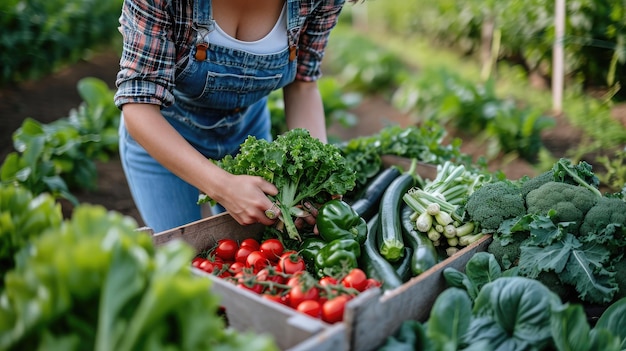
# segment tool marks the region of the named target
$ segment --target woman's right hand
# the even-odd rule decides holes
[[[280,213],[279,208],[267,196],[274,196],[278,194],[278,190],[273,184],[258,176],[240,175],[229,175],[220,189],[214,189],[212,198],[222,205],[237,222],[242,225],[248,225],[257,223],[261,223],[265,225],[271,225],[275,223]],[[273,210],[276,215],[273,219],[268,218],[265,212],[269,209]]]

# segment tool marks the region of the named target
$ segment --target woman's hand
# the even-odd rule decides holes
[[[278,189],[272,184],[261,177],[244,175],[232,175],[227,178],[227,183],[220,187],[220,189],[214,189],[212,198],[221,204],[238,223],[244,225],[259,223],[266,225],[271,225],[275,223],[280,213],[279,209],[268,197],[268,195],[273,196],[278,193]],[[276,214],[273,219],[267,218],[266,211],[270,209]]]

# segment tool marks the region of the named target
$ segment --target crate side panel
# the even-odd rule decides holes
[[[367,351],[373,350],[384,342],[388,336],[393,335],[404,320],[414,320],[425,321],[428,317],[433,304],[440,293],[447,287],[443,275],[443,270],[448,267],[452,267],[464,272],[466,264],[475,253],[485,251],[491,240],[491,236],[486,236],[479,241],[467,247],[423,273],[413,278],[401,286],[393,290],[385,292],[377,303],[356,304],[347,308],[351,322],[347,324],[351,350]]]

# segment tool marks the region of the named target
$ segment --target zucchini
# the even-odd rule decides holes
[[[381,255],[391,262],[395,262],[402,258],[404,251],[404,245],[401,222],[400,210],[403,203],[403,197],[416,183],[416,179],[412,172],[407,172],[402,174],[392,181],[383,194],[380,205],[379,212],[381,227],[379,236],[378,247]]]
[[[368,276],[381,282],[383,290],[391,290],[403,284],[403,280],[398,275],[394,267],[383,257],[379,253],[376,242],[380,227],[380,223],[378,214],[375,214],[368,222],[368,232],[366,240],[363,245],[363,249],[359,259],[361,265]]]
[[[394,179],[401,175],[401,171],[396,167],[388,167],[379,172],[368,184],[360,196],[351,205],[354,210],[363,218],[368,221],[372,218],[374,214],[378,212],[380,202],[384,192]]]
[[[412,268],[412,256],[413,249],[409,246],[405,246],[404,251],[403,258],[399,261],[393,264],[394,267],[397,273],[400,278],[404,282],[408,281],[409,279],[413,277]]]
[[[411,261],[411,269],[413,276],[417,276],[433,266],[438,262],[439,255],[433,243],[426,234],[416,230],[411,217],[413,211],[411,207],[405,204],[401,209],[401,218],[403,234],[403,237],[407,245],[413,249]]]

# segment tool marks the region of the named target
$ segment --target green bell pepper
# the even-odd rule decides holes
[[[336,239],[326,244],[317,254],[315,258],[315,270],[319,277],[327,276],[334,276],[341,272],[345,272],[358,267],[358,259],[361,254],[360,244],[355,239]]]
[[[304,258],[307,263],[314,264],[316,256],[323,247],[328,244],[325,240],[318,236],[310,237],[303,240],[299,247],[300,255]]]
[[[355,240],[362,245],[367,237],[367,223],[349,204],[341,200],[335,199],[325,203],[319,208],[316,220],[317,227],[321,237],[328,242],[338,239],[351,239]]]

